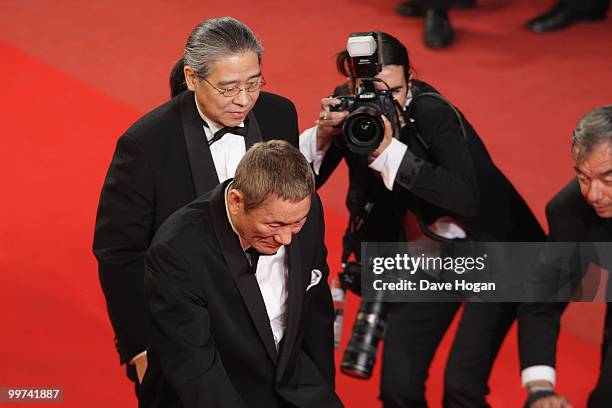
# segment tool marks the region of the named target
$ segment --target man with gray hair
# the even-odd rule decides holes
[[[574,132],[572,142],[572,153],[577,176],[550,201],[546,208],[546,215],[549,226],[549,242],[612,242],[612,104],[594,109],[587,113],[578,124]],[[531,391],[525,408],[562,408],[571,406],[564,398],[555,394],[553,390],[556,378],[555,366],[557,341],[559,333],[561,316],[568,304],[567,303],[523,303],[519,308],[519,341],[523,384]],[[612,329],[612,311],[608,302],[605,319],[600,374],[595,388],[589,396],[588,408],[612,407]],[[601,266],[597,259],[589,260]]]
[[[238,166],[234,179],[226,181],[170,216],[157,231],[146,256],[145,292],[152,319],[152,336],[149,351],[149,367],[142,386],[140,408],[205,407],[229,408],[250,407],[305,407],[330,408],[343,406],[334,391],[333,306],[327,279],[328,275],[322,206],[315,192],[314,175],[307,161],[296,148],[283,141],[270,141],[256,144],[247,152]]]
[[[101,193],[96,222],[93,249],[99,264],[99,275],[122,364],[127,363],[129,377],[137,384],[141,382],[147,365],[146,349],[149,343],[149,319],[145,304],[143,282],[145,253],[155,232],[166,218],[175,211],[234,175],[235,168],[247,149],[258,141],[280,138],[298,146],[297,114],[294,105],[286,98],[260,91],[265,82],[261,67],[263,49],[252,31],[244,24],[230,17],[207,19],[194,28],[185,45],[183,72],[187,88],[171,100],[143,116],[120,137]]]

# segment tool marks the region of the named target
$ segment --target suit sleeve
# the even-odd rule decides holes
[[[413,152],[407,150],[399,167],[395,180],[396,184],[424,200],[437,206],[467,217],[475,215],[478,210],[479,194],[476,177],[471,154],[468,148],[468,142],[464,136],[458,119],[450,107],[432,98],[424,98],[415,103],[415,112],[418,129],[421,137],[428,145],[429,161],[416,156]],[[469,133],[469,128],[466,123],[466,129]]]
[[[288,133],[288,141],[295,147],[299,149],[299,132],[297,112],[294,104],[290,100],[288,104],[288,108],[287,117],[289,118]]]
[[[334,342],[333,332],[334,314],[331,293],[327,280],[329,275],[329,269],[327,263],[327,251],[324,241],[324,221],[321,203],[317,196],[316,204],[319,208],[319,235],[316,239],[320,241],[314,268],[319,269],[323,274],[319,284],[316,285],[310,290],[314,292],[309,296],[314,296],[310,303],[310,310],[307,311],[306,326],[303,342],[303,349],[316,365],[332,391],[335,387]]]
[[[195,271],[173,247],[160,243],[151,246],[146,256],[145,290],[152,321],[152,345],[159,359],[164,376],[175,389],[185,408],[207,407],[232,408],[245,406],[225,370],[210,333],[210,322],[205,294]]]
[[[534,366],[544,366],[555,367],[557,344],[560,328],[560,320],[568,302],[552,302],[538,303],[524,302],[519,305],[517,314],[520,364],[522,370]],[[555,242],[564,241],[559,221],[564,217],[550,202],[546,208],[546,215],[549,227],[548,242]],[[544,290],[549,291],[550,284],[558,287],[559,282],[558,273],[553,273],[546,278],[554,282],[539,282],[543,277],[535,277],[535,285],[542,284],[546,286]],[[534,277],[530,277],[532,282]],[[541,292],[542,288],[537,290]]]
[[[93,250],[98,262],[99,277],[105,297],[108,311],[116,336],[116,344],[122,363],[128,362],[136,355],[145,350],[148,344],[148,317],[145,306],[143,285],[144,269],[144,254],[151,241],[153,228],[153,176],[145,155],[137,143],[126,134],[119,139],[114,155],[103,186],[98,208],[94,235]]]

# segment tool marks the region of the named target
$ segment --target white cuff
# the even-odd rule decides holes
[[[393,137],[390,144],[369,166],[372,169],[379,172],[387,189],[391,191],[393,190],[394,181],[403,158],[408,146]]]
[[[317,139],[316,134],[317,126],[307,129],[299,135],[299,143],[300,151],[310,164],[312,162],[314,173],[318,175],[324,157],[332,142],[326,144],[322,150],[317,150]]]
[[[538,365],[525,368],[521,373],[521,380],[523,387],[526,387],[526,384],[532,381],[536,381],[541,380],[550,382],[554,386],[556,382],[556,372],[555,368],[549,366],[543,365]]]
[[[136,360],[143,356],[145,356],[147,355],[147,351],[146,350],[142,352],[133,357],[129,362],[129,364],[134,364]]]

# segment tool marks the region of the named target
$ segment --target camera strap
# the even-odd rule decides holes
[[[356,214],[350,212],[348,225],[342,240],[342,257],[341,261],[344,266],[348,264],[351,254],[355,255],[356,260],[359,260],[360,256],[360,246],[362,241],[359,237],[362,227],[374,206],[374,202],[366,202],[361,212]]]
[[[418,123],[413,116],[413,112],[416,101],[422,97],[432,97],[441,101],[451,108],[455,115],[458,121],[464,138],[467,139],[467,133],[462,116],[453,104],[440,94],[435,92],[424,92],[420,93],[416,93],[406,110],[400,110],[407,125],[417,123],[417,124],[414,128],[416,136],[423,145],[426,150],[430,148],[420,135],[418,128]]]

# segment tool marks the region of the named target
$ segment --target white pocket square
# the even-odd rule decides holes
[[[322,272],[321,271],[317,269],[313,269],[311,272],[311,277],[310,282],[306,289],[306,291],[307,291],[320,282],[322,276]]]

